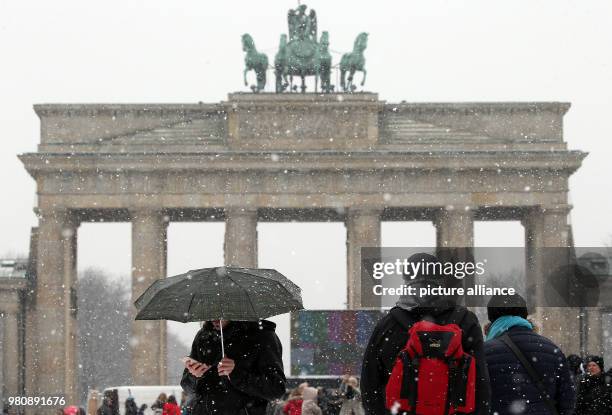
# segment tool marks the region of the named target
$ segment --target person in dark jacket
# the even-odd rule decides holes
[[[102,404],[99,409],[98,407],[97,414],[98,415],[113,415],[112,398],[109,396],[104,396]]]
[[[137,415],[138,411],[138,408],[136,403],[134,399],[134,397],[130,396],[126,399],[125,404],[125,415]]]
[[[456,323],[462,330],[462,346],[465,352],[476,357],[476,414],[484,415],[489,413],[489,397],[490,393],[488,375],[484,359],[482,330],[475,314],[461,306],[457,305],[454,298],[438,296],[413,296],[403,295],[395,307],[377,323],[367,345],[362,365],[361,380],[362,403],[367,415],[381,415],[390,413],[385,406],[385,389],[397,356],[408,340],[408,330],[416,322],[426,319],[441,324]],[[417,275],[411,279],[404,275],[405,284],[417,288],[430,284],[452,286],[458,282],[452,275],[449,280],[446,276],[433,275]],[[441,263],[436,256],[425,254],[417,254],[409,257],[408,262]],[[458,315],[461,321],[449,321]]]
[[[222,321],[206,322],[193,341],[190,357],[199,363],[186,362],[181,384],[186,393],[194,393],[192,415],[206,415],[210,414],[223,415],[257,415],[264,414],[268,401],[281,397],[285,392],[286,381],[283,370],[281,343],[275,333],[275,324],[266,320],[256,322]],[[225,351],[226,356],[222,359],[222,353],[220,332],[223,328]]]
[[[606,378],[604,374],[604,365],[603,358],[596,356],[589,356],[586,360],[586,374],[582,378],[578,385],[577,401],[576,406],[576,415],[612,415],[612,386]]]
[[[574,382],[576,386],[581,379],[584,373],[583,370],[583,361],[581,357],[575,354],[571,354],[567,356],[568,366],[569,364],[570,373]]]
[[[512,296],[495,296],[489,302],[487,309],[490,323],[485,344],[485,355],[492,388],[491,411],[503,415],[517,414],[550,415],[551,411],[540,391],[531,379],[528,372],[513,352],[501,339],[506,334],[523,354],[540,376],[548,394],[559,415],[569,415],[573,413],[575,402],[575,388],[567,360],[562,351],[550,340],[534,332],[532,324],[527,320],[528,312],[525,300],[519,294]]]

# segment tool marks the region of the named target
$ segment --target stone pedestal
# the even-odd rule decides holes
[[[378,100],[378,95],[373,93],[337,94],[255,94],[233,93],[225,104],[228,120],[228,145],[233,149],[284,150],[288,148],[299,150],[304,149],[315,150],[349,148],[353,150],[373,148],[376,144],[379,134],[379,113],[383,108],[383,102]]]

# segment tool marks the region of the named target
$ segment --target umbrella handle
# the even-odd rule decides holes
[[[219,323],[221,340],[222,354],[222,358],[225,358],[224,343],[223,330],[223,326],[220,318]],[[228,380],[230,379],[228,374]],[[248,411],[247,414],[248,415]]]
[[[219,321],[220,332],[221,340],[222,354],[222,358],[225,358],[224,343],[223,331],[223,327],[221,319]]]

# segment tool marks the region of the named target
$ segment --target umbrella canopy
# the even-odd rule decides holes
[[[253,321],[302,309],[301,289],[274,269],[260,269],[233,267],[216,267],[189,271],[187,273],[155,281],[134,303],[138,311],[135,320],[171,320],[183,322],[214,320],[230,320]]]

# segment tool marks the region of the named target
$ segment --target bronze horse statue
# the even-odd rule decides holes
[[[252,85],[251,88],[254,92],[259,92],[265,88],[266,80],[266,72],[268,68],[268,57],[263,53],[258,52],[252,37],[248,34],[243,34],[242,39],[242,47],[244,52],[246,52],[245,59],[245,68],[243,74],[244,82],[245,86],[248,86],[247,73],[251,70],[255,71],[256,75],[257,85]]]
[[[365,83],[367,72],[365,68],[365,61],[364,52],[367,47],[368,33],[362,32],[357,37],[354,43],[354,47],[352,52],[343,55],[340,62],[341,82],[341,86],[344,92],[355,92],[356,87],[353,83],[354,75],[356,71],[360,71],[364,74],[361,84],[362,87]],[[346,78],[347,72],[348,74],[348,78]]]

